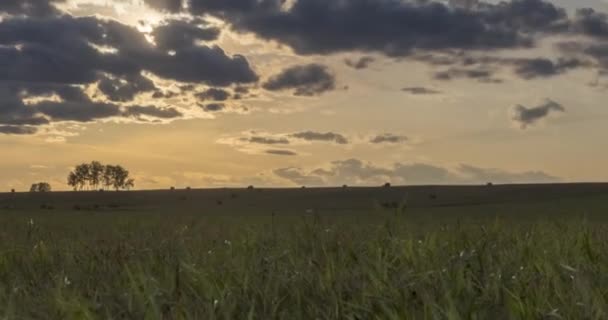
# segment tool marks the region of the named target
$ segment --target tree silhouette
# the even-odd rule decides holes
[[[89,164],[83,164],[76,166],[74,170],[68,174],[67,180],[68,184],[74,188],[74,190],[83,190],[86,186],[87,189],[98,190],[100,186],[103,186],[102,190],[112,188],[118,191],[119,190],[124,189],[129,190],[135,186],[135,181],[129,175],[129,171],[119,165],[104,165],[98,161],[94,161]]]
[[[40,193],[47,192],[51,192],[51,187],[49,183],[45,182],[38,182],[40,183],[35,183],[31,185],[30,192],[32,192],[36,193],[36,192]]]

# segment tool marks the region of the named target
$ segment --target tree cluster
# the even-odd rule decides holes
[[[128,190],[134,187],[135,183],[134,179],[129,177],[129,171],[119,165],[104,165],[97,161],[93,161],[88,164],[86,163],[78,165],[68,176],[68,185],[72,186],[75,190],[96,190],[103,189]]]
[[[40,183],[35,183],[31,185],[30,192],[51,192],[51,186],[49,183],[45,182],[38,182]]]

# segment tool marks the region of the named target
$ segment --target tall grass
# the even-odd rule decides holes
[[[216,217],[92,214],[20,216],[0,216],[0,319],[353,319],[608,319],[608,233],[605,227],[583,221],[519,223],[489,219],[481,221],[419,224],[392,213],[381,218],[365,219],[342,217],[327,218],[311,216],[282,219],[278,217],[258,218],[254,221]]]

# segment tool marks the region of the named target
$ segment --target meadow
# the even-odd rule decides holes
[[[607,319],[608,307],[608,184],[569,185],[299,189],[233,189],[126,192],[62,192],[43,194],[0,194],[0,319]]]

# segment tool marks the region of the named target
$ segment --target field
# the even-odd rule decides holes
[[[558,184],[549,185],[296,189],[234,189],[121,192],[62,192],[42,194],[0,194],[0,319],[607,319],[608,311],[608,184]]]

